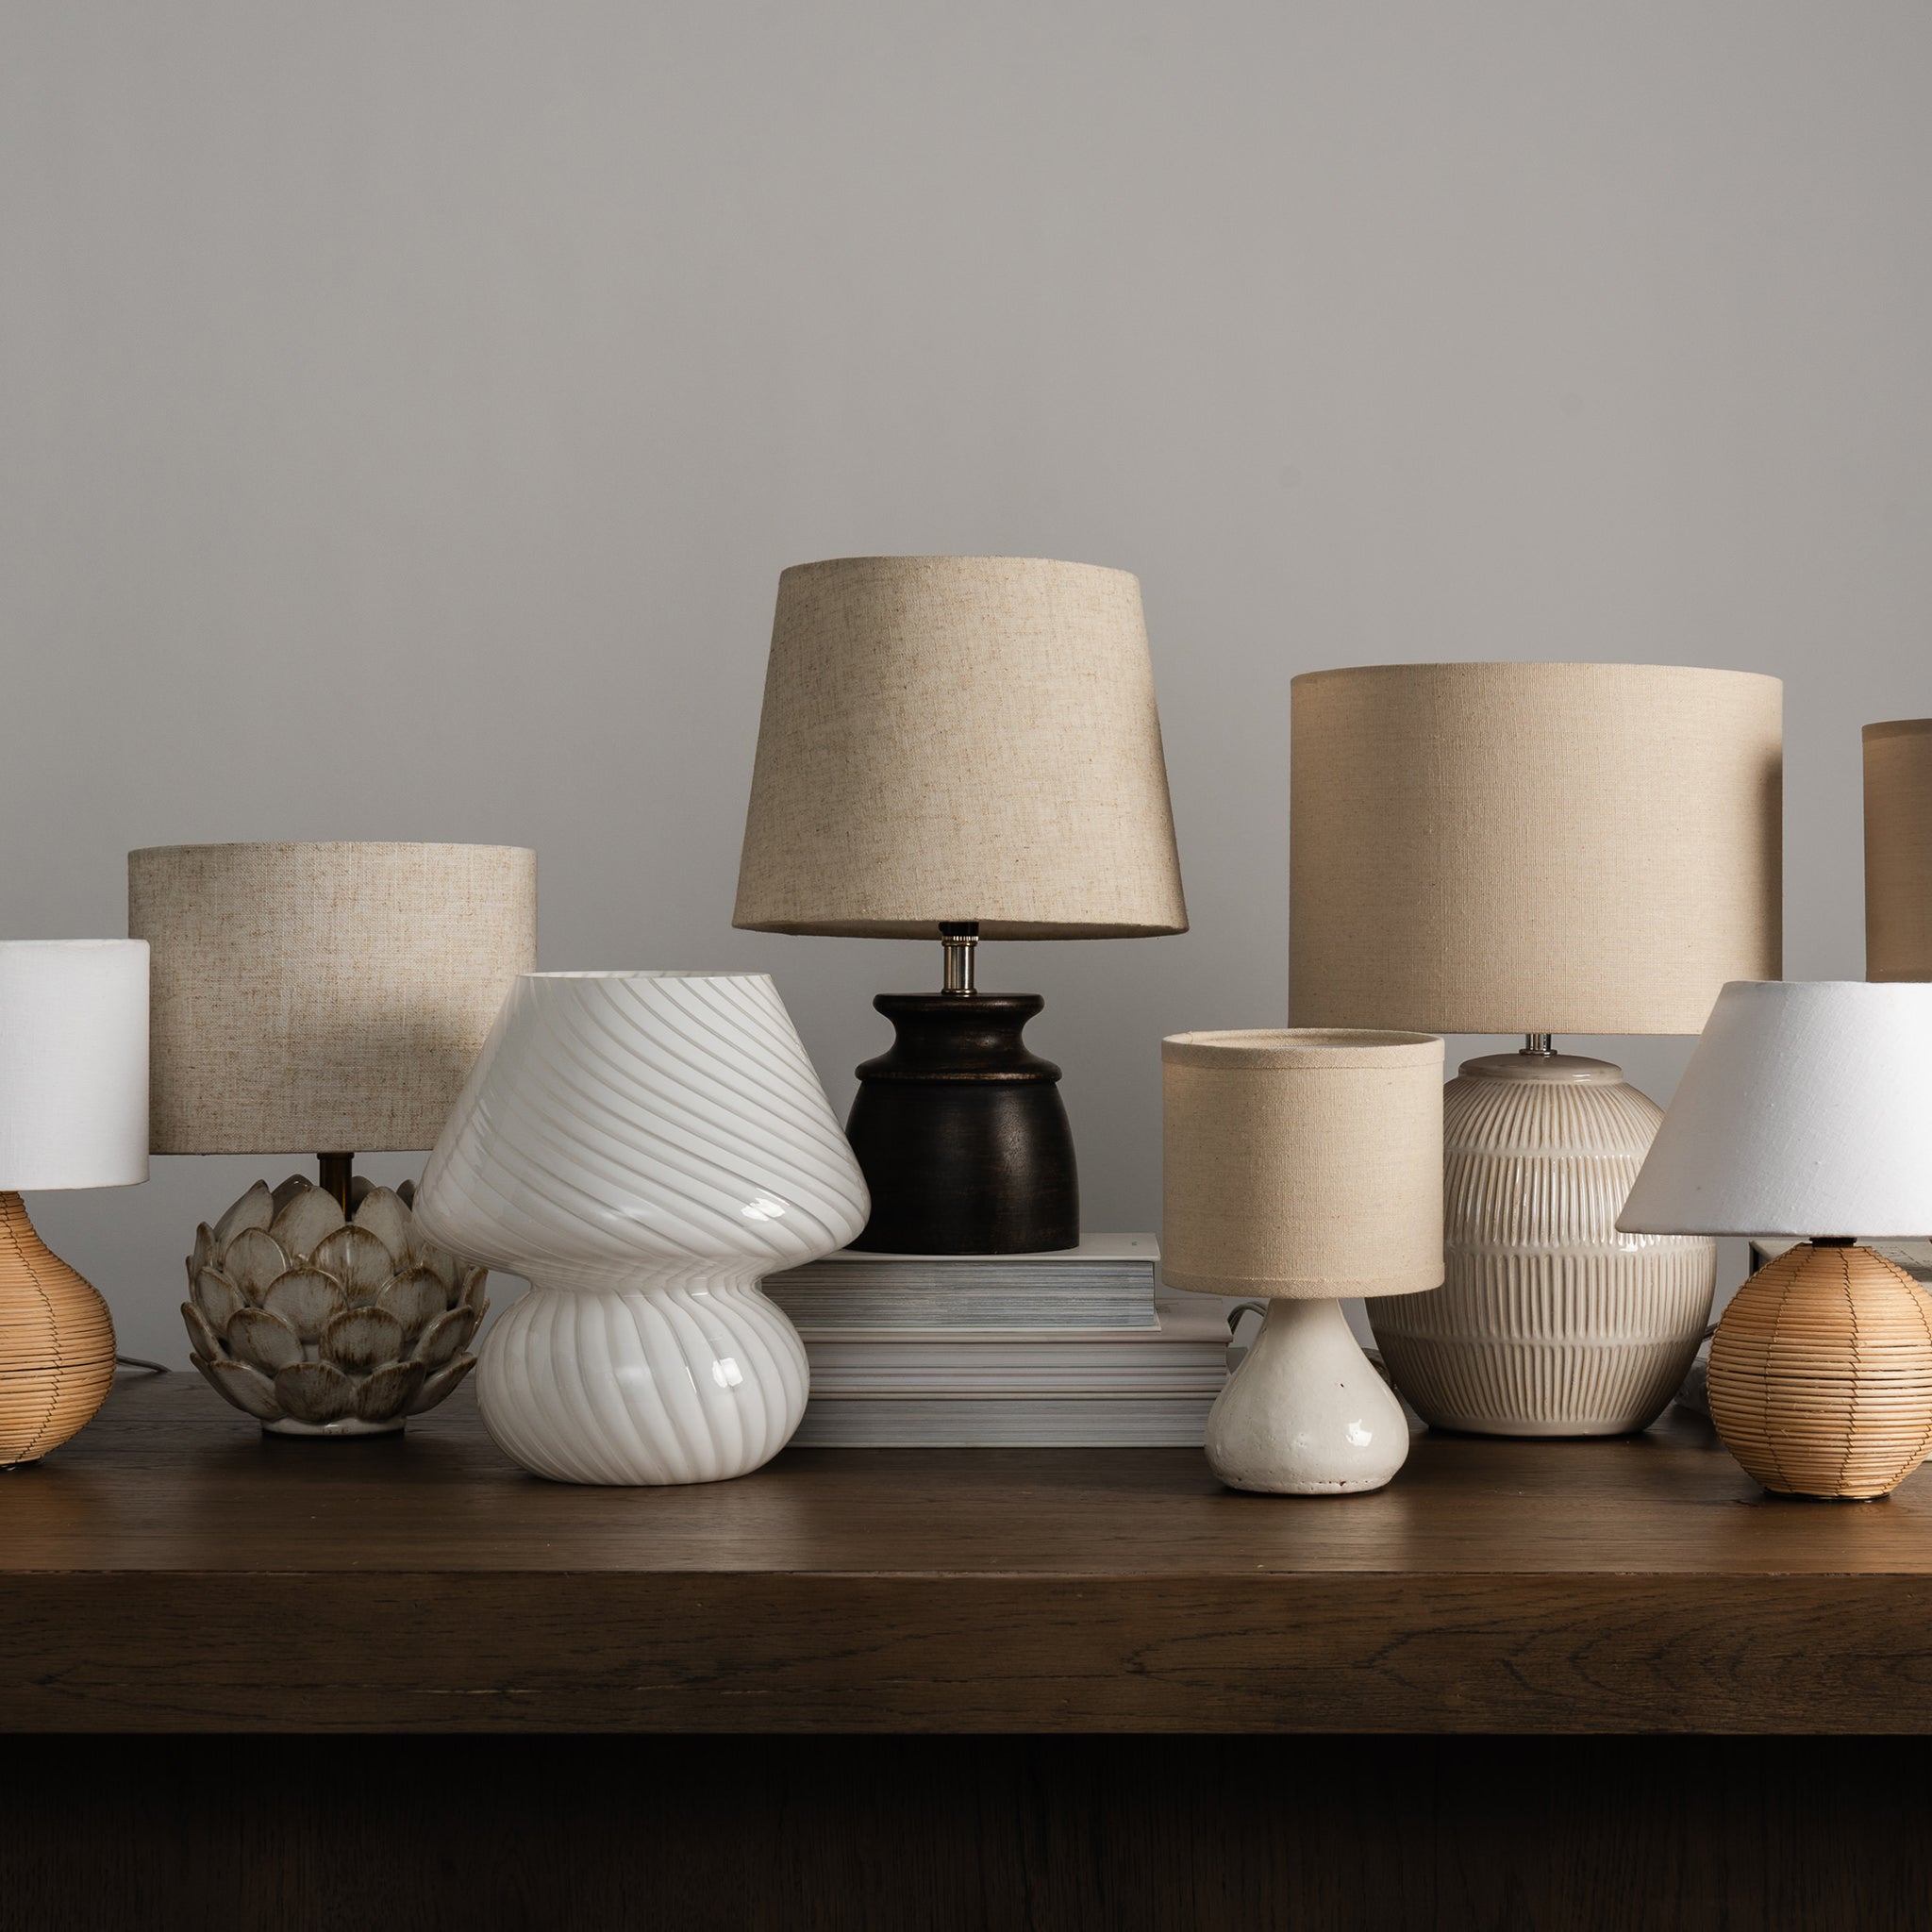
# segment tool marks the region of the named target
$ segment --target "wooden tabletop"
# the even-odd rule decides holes
[[[565,1488],[525,1476],[487,1441],[468,1389],[395,1438],[340,1442],[267,1438],[186,1374],[123,1382],[96,1423],[42,1465],[0,1475],[0,1726],[28,1730],[1354,1731],[1918,1731],[1932,1727],[1932,1478],[1917,1474],[1886,1502],[1839,1506],[1771,1498],[1752,1484],[1704,1425],[1674,1412],[1644,1437],[1537,1443],[1418,1435],[1407,1466],[1386,1491],[1342,1499],[1266,1498],[1223,1491],[1195,1452],[1173,1450],[798,1450],[731,1484],[658,1490]]]

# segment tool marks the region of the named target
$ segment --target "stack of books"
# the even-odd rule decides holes
[[[811,1367],[811,1397],[794,1442],[809,1446],[1200,1446],[1209,1407],[1226,1377],[1229,1329],[1220,1299],[1158,1292],[1158,1244],[1148,1235],[1091,1235],[1073,1250],[1017,1256],[898,1256],[844,1251],[764,1281],[764,1291],[789,1313],[805,1341]]]

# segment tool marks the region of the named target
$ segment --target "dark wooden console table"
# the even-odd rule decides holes
[[[1291,1908],[1314,1924],[1693,1924],[1814,1906],[1883,1925],[1925,1860],[1924,1747],[1883,1742],[1932,1730],[1932,1481],[1920,1474],[1882,1505],[1776,1502],[1755,1489],[1705,1427],[1679,1414],[1625,1441],[1533,1443],[1420,1437],[1397,1484],[1367,1497],[1303,1503],[1224,1492],[1190,1451],[795,1451],[739,1483],[657,1491],[558,1488],[523,1475],[489,1444],[468,1391],[395,1439],[328,1444],[267,1439],[180,1373],[122,1385],[97,1422],[44,1465],[0,1477],[0,1724],[20,1737],[0,1857],[0,1927],[27,1900],[44,1926],[90,1884],[143,1883],[156,1926],[199,1847],[254,1874],[253,1916],[222,1917],[205,1893],[181,1924],[249,1924],[358,1922],[359,1884],[397,1925],[620,1923],[633,1907],[665,1925],[1251,1924]]]

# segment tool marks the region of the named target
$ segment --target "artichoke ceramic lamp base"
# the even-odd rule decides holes
[[[391,1433],[450,1394],[475,1364],[468,1347],[488,1307],[484,1268],[464,1266],[423,1236],[412,1219],[410,1184],[395,1191],[357,1180],[350,1189],[348,1216],[333,1192],[292,1175],[273,1191],[258,1181],[212,1226],[201,1225],[188,1265],[192,1300],[182,1305],[194,1366],[224,1398],[275,1434],[332,1438]]]
[[[1209,1410],[1205,1447],[1211,1471],[1226,1486],[1245,1491],[1299,1495],[1338,1494],[1375,1490],[1387,1484],[1401,1468],[1408,1451],[1408,1424],[1399,1403],[1358,1346],[1337,1300],[1276,1299],[1270,1303],[1262,1329]]]
[[[1591,1437],[1636,1432],[1656,1420],[1680,1386],[1704,1335],[1716,1284],[1716,1241],[1702,1237],[1620,1234],[1615,1224],[1663,1114],[1609,1062],[1545,1052],[1523,1052],[1469,1059],[1444,1091],[1445,1280],[1439,1291],[1370,1303],[1372,1331],[1398,1390],[1430,1424],[1462,1432],[1510,1437]]]

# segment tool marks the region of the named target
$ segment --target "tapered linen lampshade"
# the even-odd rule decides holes
[[[92,1418],[111,1387],[116,1345],[109,1310],[94,1288],[42,1243],[21,1200],[20,1191],[128,1186],[147,1179],[148,1032],[148,948],[136,941],[0,941],[0,1467],[36,1460],[70,1438]]]
[[[1187,928],[1139,580],[1124,570],[1031,558],[881,556],[791,567],[781,575],[734,920],[738,926],[776,932],[934,939],[941,922],[976,922],[982,939],[1079,939],[1174,933]]]
[[[1863,727],[1865,859],[1866,974],[1870,981],[1932,981],[1932,718],[1871,724]]]
[[[1770,676],[1683,667],[1604,664],[1464,663],[1391,665],[1315,673],[1293,680],[1290,1013],[1296,1024],[1525,1035],[1525,1052],[1469,1059],[1446,1096],[1447,1276],[1441,1294],[1371,1310],[1377,1340],[1402,1391],[1430,1422],[1473,1432],[1521,1435],[1610,1434],[1642,1427],[1667,1405],[1699,1342],[1715,1282],[1715,1243],[1620,1237],[1613,1221],[1661,1113],[1608,1063],[1551,1052],[1555,1033],[1695,1033],[1725,981],[1780,971],[1781,685]]]
[[[373,1188],[351,1174],[355,1153],[432,1147],[508,991],[536,958],[536,861],[528,848],[389,842],[170,845],[129,853],[129,930],[153,948],[153,1148],[162,1154],[312,1152],[319,1157],[320,1188],[293,1174],[273,1191],[262,1181],[198,1231],[188,1265],[192,1299],[182,1307],[196,1367],[226,1398],[278,1434],[333,1437],[391,1431],[449,1392],[475,1363],[466,1347],[487,1308],[480,1271],[464,1271],[412,1228],[409,1189]]]
[[[781,576],[733,923],[772,932],[945,940],[946,992],[880,997],[900,1036],[892,1053],[865,1066],[848,1130],[873,1191],[874,1219],[858,1245],[956,1253],[1068,1247],[1079,1239],[1072,1144],[1052,1066],[1020,1045],[1021,1028],[1041,1007],[1037,996],[978,993],[971,951],[980,939],[1091,939],[1178,933],[1187,927],[1139,581],[1125,571],[1027,558],[883,557],[837,559],[790,568]]]
[[[1292,1029],[1181,1034],[1163,1041],[1165,1277],[1170,1286],[1220,1294],[1270,1297],[1272,1307],[1260,1336],[1215,1404],[1206,1439],[1210,1465],[1232,1487],[1294,1493],[1332,1493],[1383,1485],[1407,1457],[1407,1423],[1350,1334],[1338,1297],[1413,1295],[1442,1281],[1442,1041],[1429,1036],[1392,1032]]]
[[[1932,985],[1824,983],[1734,984],[1724,989],[1619,1220],[1628,1230],[1812,1236],[1753,1275],[1727,1307],[1712,1342],[1708,1379],[1712,1417],[1727,1445],[1754,1476],[1773,1491],[1824,1496],[1869,1496],[1887,1492],[1922,1459],[1932,1441],[1932,1302],[1912,1278],[1852,1239],[1932,1233]]]

